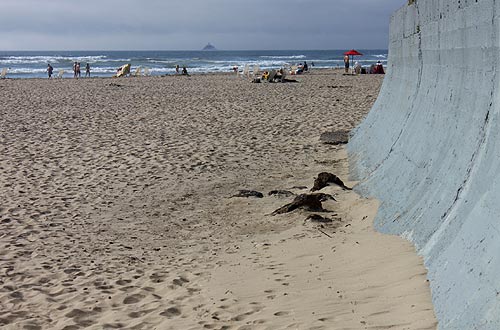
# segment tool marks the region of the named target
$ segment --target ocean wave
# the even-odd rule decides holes
[[[11,68],[7,71],[9,75],[14,74],[28,74],[26,75],[33,74],[39,74],[44,73],[46,72],[46,68]]]
[[[96,62],[101,61],[107,57],[99,54],[98,56],[7,56],[0,59],[0,63],[5,64],[22,64],[53,63],[58,63],[66,61],[81,61]]]
[[[14,56],[0,57],[0,65],[6,65],[29,64],[45,64],[49,63],[54,64],[58,64],[68,62],[98,63],[103,62],[129,62],[133,60],[129,58],[124,60],[123,58],[117,59],[107,58],[107,56],[101,55],[95,56]]]
[[[306,58],[306,55],[292,55],[288,56],[284,55],[263,55],[259,57],[261,58],[265,58],[280,59],[302,59]]]

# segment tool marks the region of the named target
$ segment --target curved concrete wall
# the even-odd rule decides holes
[[[378,198],[382,202],[374,225],[379,231],[400,235],[412,241],[423,256],[428,269],[435,309],[440,329],[500,329],[500,104],[499,81],[500,77],[499,28],[500,0],[417,0],[415,4],[404,6],[391,17],[388,70],[379,97],[364,122],[355,130],[348,147],[352,177],[360,182],[356,187],[362,194]]]

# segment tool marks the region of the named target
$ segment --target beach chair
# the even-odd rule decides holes
[[[145,67],[144,70],[144,76],[149,76],[151,75],[149,67]]]
[[[2,72],[0,74],[0,79],[5,79],[8,71],[8,68],[3,68]]]
[[[63,76],[65,72],[66,71],[62,69],[58,71],[58,73],[57,78],[63,78]]]
[[[286,80],[287,72],[288,72],[287,68],[283,68],[282,70],[282,74],[280,78],[280,81],[283,82]]]
[[[246,64],[243,71],[240,75],[240,76],[249,78],[249,68],[250,68],[249,64]]]
[[[141,76],[142,68],[140,65],[139,67],[137,67],[133,74],[132,75],[132,76],[137,77]]]
[[[260,69],[259,65],[254,65],[253,70],[253,74],[254,78],[258,78],[260,75]]]
[[[275,77],[276,79],[277,72],[274,68],[269,74],[267,81],[270,82],[274,82]]]

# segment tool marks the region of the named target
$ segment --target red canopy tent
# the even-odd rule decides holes
[[[346,55],[351,56],[351,63],[353,60],[353,56],[362,56],[363,54],[353,49],[352,49],[348,51],[343,54]]]

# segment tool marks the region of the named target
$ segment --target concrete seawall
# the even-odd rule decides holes
[[[440,329],[500,329],[500,122],[499,63],[500,1],[486,0],[418,0],[413,5],[406,5],[392,16],[390,28],[389,62],[385,79],[379,97],[365,120],[355,131],[348,148],[353,179],[361,181],[357,188],[363,195],[379,198],[381,205],[376,220],[376,228],[381,232],[401,235],[413,242],[425,259]]]

